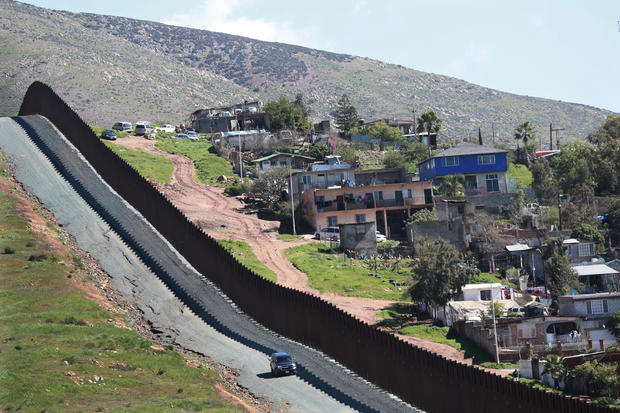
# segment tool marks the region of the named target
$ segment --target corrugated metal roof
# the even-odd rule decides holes
[[[597,275],[612,274],[619,274],[619,272],[612,268],[604,264],[595,264],[593,265],[582,265],[574,266],[573,268],[579,276]]]
[[[517,243],[517,244],[505,246],[505,249],[510,252],[515,252],[526,251],[532,249],[531,247],[525,244],[521,244]]]
[[[314,160],[314,158],[307,156],[303,155],[286,153],[282,153],[276,152],[276,153],[260,158],[253,160],[253,162],[262,162],[273,158],[280,155],[296,158],[301,158],[310,160]]]

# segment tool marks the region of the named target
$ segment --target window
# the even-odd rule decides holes
[[[337,226],[337,217],[335,216],[329,216],[327,217],[328,223],[328,227],[333,227]]]
[[[433,168],[435,168],[435,159],[431,159],[430,163],[430,167]]]
[[[480,299],[485,301],[488,300],[490,301],[491,299],[491,290],[481,290],[480,293]]]
[[[407,189],[403,190],[403,198],[412,198],[412,190],[410,189]]]
[[[586,243],[582,244],[579,244],[579,256],[581,257],[588,256],[592,256],[595,254],[594,251],[594,244],[590,243]]]
[[[311,185],[312,183],[311,176],[309,175],[305,176],[302,176],[302,182],[307,185]]]
[[[287,161],[281,161],[278,163],[282,166],[286,166],[287,165]]]
[[[451,166],[458,166],[459,164],[459,158],[455,156],[451,156],[453,157],[444,157],[442,163],[444,167]]]
[[[374,192],[375,201],[376,200],[383,200],[383,192],[381,191],[376,191],[378,192]]]
[[[495,155],[479,155],[478,158],[478,164],[481,165],[495,164]]]
[[[355,217],[355,222],[358,223],[362,223],[366,222],[366,215],[364,214],[356,214]]]
[[[486,175],[486,188],[487,192],[499,192],[499,186],[498,175],[496,174],[490,174]]]
[[[608,309],[607,300],[593,300],[587,302],[587,310],[588,314],[603,314],[608,312]]]

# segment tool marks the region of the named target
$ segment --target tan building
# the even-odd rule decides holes
[[[304,192],[301,198],[303,216],[310,225],[317,230],[326,227],[349,223],[376,222],[376,227],[378,231],[393,239],[406,239],[404,220],[415,211],[422,208],[433,208],[432,183],[428,182],[408,182],[363,186],[320,189],[310,189]]]

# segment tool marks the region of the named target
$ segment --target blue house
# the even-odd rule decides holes
[[[442,177],[459,174],[463,174],[465,178],[465,187],[467,195],[501,192],[508,192],[506,150],[488,147],[467,142],[462,142],[418,164],[419,175],[421,181],[440,181]]]

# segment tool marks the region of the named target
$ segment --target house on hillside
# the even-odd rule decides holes
[[[620,309],[620,293],[615,292],[613,293],[607,293],[585,294],[562,296],[558,298],[559,309],[558,311],[560,316],[577,316],[583,319],[582,323],[584,332],[594,343],[598,343],[602,339],[605,345],[615,344],[616,340],[606,327],[606,323],[614,313]]]
[[[375,222],[377,230],[389,238],[400,239],[405,239],[404,220],[419,208],[433,208],[432,182],[408,182],[386,183],[364,186],[358,186],[355,181],[345,182],[345,185],[329,187],[323,189],[315,187],[316,182],[301,182],[305,190],[301,196],[302,212],[304,219],[315,229],[321,229],[328,226],[337,226],[344,223],[352,223]],[[302,178],[307,175],[303,173]]]
[[[341,156],[326,156],[324,163],[312,163],[307,170],[293,172],[293,195],[296,200],[300,198],[305,191],[316,189],[326,189],[332,187],[336,187],[351,186],[355,185],[355,169],[350,165],[342,161]]]
[[[262,175],[268,168],[275,166],[287,166],[296,171],[302,171],[306,169],[310,163],[312,163],[315,159],[311,157],[297,154],[283,153],[277,152],[270,155],[256,159],[253,162],[255,166],[255,171],[258,176]]]
[[[462,142],[429,158],[418,164],[419,175],[421,181],[432,181],[436,186],[443,177],[461,174],[465,175],[465,195],[472,195],[509,192],[507,173],[508,168],[506,155],[507,151],[466,142]]]
[[[595,243],[590,241],[583,241],[572,238],[563,241],[563,244],[566,248],[566,252],[572,264],[576,264],[585,262],[589,262],[596,256],[597,252],[597,247]]]
[[[583,284],[582,291],[590,293],[597,292],[618,291],[620,286],[620,273],[616,270],[604,264],[584,264],[582,265],[576,265],[572,267],[577,273],[579,277],[579,281]]]

